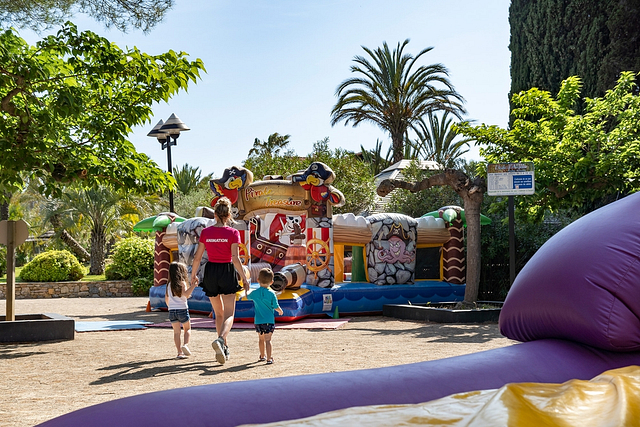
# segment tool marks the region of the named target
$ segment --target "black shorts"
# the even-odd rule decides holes
[[[274,332],[275,328],[275,324],[255,324],[255,330],[260,334],[269,334]]]
[[[240,285],[237,276],[233,263],[222,263],[206,262],[203,280],[199,285],[204,289],[206,297],[214,297],[220,295],[234,294],[243,289]]]

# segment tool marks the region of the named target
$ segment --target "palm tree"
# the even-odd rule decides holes
[[[368,164],[371,174],[375,176],[391,165],[391,146],[389,149],[385,157],[382,156],[382,142],[377,138],[375,148],[370,150],[365,149],[361,144],[361,154],[363,162]]]
[[[44,196],[39,190],[40,183],[42,182],[38,179],[29,178],[25,180],[27,184],[25,188],[20,192],[14,194],[14,198],[12,204],[12,208],[21,213],[19,216],[24,218],[31,224],[29,232],[38,234],[46,232],[52,227],[56,237],[65,244],[81,262],[89,261],[90,257],[89,253],[72,233],[78,232],[73,222],[66,222],[61,213],[59,200]]]
[[[426,160],[437,162],[445,168],[449,168],[453,169],[458,167],[460,157],[469,151],[469,143],[475,139],[471,138],[464,138],[456,140],[459,134],[452,126],[453,120],[449,115],[449,111],[445,111],[440,121],[437,116],[431,112],[427,114],[428,120],[428,126],[422,117],[418,123],[419,128],[416,132],[418,138],[414,143],[419,150],[422,157]]]
[[[409,43],[409,38],[391,52],[385,41],[382,47],[373,51],[363,46],[373,61],[361,56],[356,56],[351,71],[360,75],[343,81],[336,90],[338,100],[331,113],[331,126],[343,120],[346,125],[352,122],[354,127],[366,120],[376,124],[391,135],[395,163],[402,160],[405,136],[409,129],[415,130],[419,119],[430,112],[442,110],[449,111],[457,116],[466,113],[462,105],[464,100],[454,89],[448,78],[448,70],[441,64],[433,64],[412,70],[420,57],[433,49],[432,47],[424,49],[414,57],[403,53],[405,46]]]
[[[258,157],[265,156],[270,158],[273,157],[277,157],[282,149],[286,148],[290,141],[290,135],[281,135],[276,132],[270,135],[266,141],[261,141],[257,138],[255,138],[253,147],[249,151],[248,155],[249,159],[253,156]]]
[[[65,213],[76,215],[76,221],[88,222],[90,229],[90,267],[89,274],[98,275],[104,272],[107,239],[110,234],[125,229],[130,229],[132,225],[136,223],[140,217],[145,216],[153,210],[155,202],[151,199],[138,197],[120,193],[107,186],[99,186],[91,188],[83,188],[73,187],[66,190],[61,201],[61,208],[66,210]]]
[[[206,183],[208,189],[208,181],[212,178],[212,174],[209,174],[204,177],[201,177],[201,172],[199,167],[192,167],[186,164],[180,169],[173,167],[173,176],[176,181],[176,187],[183,195],[187,195],[192,191],[200,187],[204,183]]]

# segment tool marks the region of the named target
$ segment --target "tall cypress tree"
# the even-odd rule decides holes
[[[598,97],[614,86],[621,71],[640,71],[640,0],[512,0],[510,10],[511,42],[511,94],[536,87],[554,94],[558,92],[561,82],[569,76],[578,75],[583,83],[582,95],[586,97]]]

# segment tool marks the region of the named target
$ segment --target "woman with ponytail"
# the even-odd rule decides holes
[[[250,278],[246,276],[239,255],[240,234],[237,230],[228,225],[232,223],[231,212],[231,201],[225,197],[221,197],[214,206],[215,224],[202,230],[197,250],[192,264],[191,283],[197,283],[197,274],[204,251],[207,251],[208,261],[205,267],[203,280],[200,284],[210,301],[214,311],[216,328],[218,338],[211,344],[216,354],[216,360],[223,365],[229,358],[229,350],[227,344],[227,337],[232,327],[234,319],[236,298],[236,292],[243,290],[238,281],[239,277],[245,288],[249,288]]]

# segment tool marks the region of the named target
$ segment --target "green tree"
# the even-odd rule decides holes
[[[428,126],[422,117],[419,122],[419,129],[416,131],[418,138],[414,143],[418,150],[419,156],[428,161],[434,161],[446,168],[457,168],[464,163],[462,156],[469,151],[469,143],[474,140],[471,138],[459,138],[459,134],[456,128],[452,126],[454,120],[449,116],[449,112],[445,111],[440,119],[434,113],[427,113]]]
[[[535,87],[555,94],[559,91],[562,81],[570,76],[581,76],[583,83],[583,96],[591,98],[604,96],[606,90],[614,86],[621,72],[627,70],[640,71],[640,5],[637,1],[615,0],[512,0],[509,11],[511,34],[509,48],[511,52],[511,95]]]
[[[160,22],[166,13],[173,5],[173,0],[35,0],[0,0],[0,22],[22,28],[29,28],[38,31],[61,24],[76,13],[84,13],[101,22],[108,28],[113,26],[119,30],[125,32],[132,28],[139,28],[146,32]]]
[[[179,215],[188,218],[194,216],[197,208],[203,206],[209,206],[212,198],[211,190],[207,182],[207,187],[200,186],[190,191],[187,195],[180,192],[176,193],[174,197],[174,202],[175,212]]]
[[[201,60],[188,61],[186,54],[172,51],[156,56],[145,54],[135,48],[124,51],[104,38],[88,31],[79,33],[73,23],[68,23],[54,36],[49,36],[30,47],[13,29],[0,33],[0,177],[0,195],[6,203],[8,195],[24,187],[24,179],[39,178],[41,193],[59,196],[64,185],[81,178],[89,188],[107,182],[116,189],[127,189],[145,194],[167,190],[174,184],[173,178],[145,155],[137,152],[127,136],[133,126],[144,124],[150,120],[153,103],[164,101],[197,80],[204,67]]]
[[[30,225],[30,234],[37,236],[53,229],[55,235],[46,243],[49,248],[70,249],[79,261],[85,262],[90,260],[90,255],[84,246],[84,237],[78,223],[74,219],[62,214],[63,211],[60,200],[44,196],[37,190],[38,184],[30,180],[26,187],[20,192],[15,194],[11,202],[11,218],[25,219]],[[56,240],[62,241],[66,247],[56,244]]]
[[[385,209],[388,212],[394,212],[401,213],[416,218],[445,206],[452,205],[460,206],[462,201],[452,188],[446,186],[441,187],[434,187],[427,191],[412,192],[404,189],[399,189],[393,192]],[[436,174],[440,173],[440,171],[426,170],[422,169],[418,161],[413,161],[402,171],[403,179],[410,182],[419,182]]]
[[[570,77],[564,81],[556,99],[548,92],[534,88],[513,96],[513,126],[508,130],[493,126],[460,124],[460,131],[487,146],[479,152],[491,163],[533,161],[535,166],[536,191],[532,196],[517,198],[521,207],[518,211],[527,213],[534,219],[541,220],[546,212],[555,213],[562,209],[585,213],[611,201],[640,189],[640,98],[636,93],[636,78],[632,72],[623,72],[615,87],[600,98],[584,99],[585,114],[576,114],[574,108],[580,98],[580,78]]]
[[[368,165],[370,169],[371,174],[375,176],[384,170],[391,165],[392,147],[389,147],[386,156],[382,157],[382,143],[378,138],[376,141],[376,145],[373,149],[369,150],[365,149],[362,145],[360,146],[361,152],[362,161]]]
[[[277,133],[272,133],[265,142],[255,138],[253,146],[249,151],[247,159],[243,162],[243,166],[253,172],[254,176],[254,180],[260,180],[267,175],[281,175],[285,177],[301,168],[306,167],[303,158],[297,156],[293,149],[288,148],[290,141],[290,135],[281,135]]]
[[[318,161],[324,163],[332,169],[337,177],[331,185],[340,190],[345,197],[345,205],[334,209],[335,213],[350,213],[358,214],[370,211],[374,204],[375,192],[375,188],[373,184],[373,176],[369,168],[365,163],[358,161],[354,153],[340,148],[332,150],[328,146],[329,138],[327,137],[316,142],[313,147],[313,151],[306,157],[306,161],[305,168],[313,162]]]
[[[62,197],[60,207],[65,213],[74,215],[76,221],[86,222],[90,230],[90,267],[89,274],[98,275],[104,273],[107,240],[113,233],[125,229],[130,231],[139,218],[144,217],[152,211],[154,206],[148,199],[132,196],[128,193],[118,192],[107,186],[98,186],[91,188],[67,188]]]
[[[192,167],[185,163],[179,170],[176,166],[173,169],[173,176],[176,181],[176,187],[178,191],[184,195],[188,195],[192,191],[204,187],[208,188],[208,182],[212,177],[212,173],[202,177],[199,167]]]
[[[356,56],[351,71],[359,76],[350,78],[341,83],[336,90],[337,102],[331,112],[331,125],[344,121],[345,126],[352,122],[354,127],[363,122],[372,122],[391,135],[394,158],[394,163],[402,160],[406,133],[409,129],[416,130],[417,121],[429,112],[444,110],[459,115],[465,112],[462,105],[463,99],[454,89],[448,78],[448,70],[441,64],[436,64],[417,66],[416,61],[434,48],[430,47],[419,52],[415,57],[404,53],[404,49],[409,42],[409,38],[391,51],[385,41],[382,48],[372,50],[362,46],[372,61],[362,56]]]

